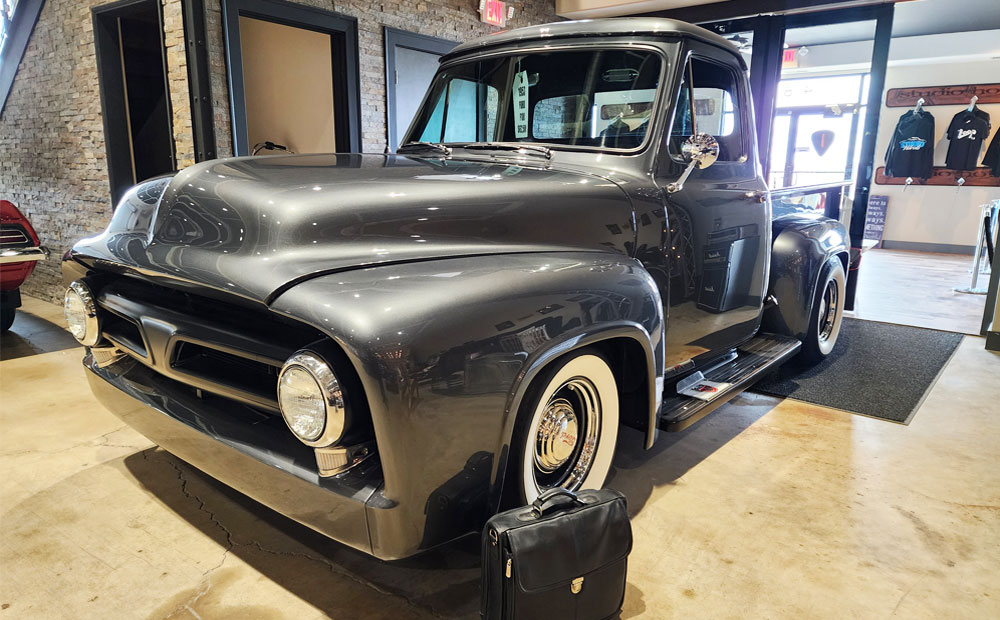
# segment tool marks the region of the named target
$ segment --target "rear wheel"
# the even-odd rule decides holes
[[[846,278],[843,265],[839,259],[835,257],[828,260],[822,271],[818,282],[812,307],[809,326],[798,361],[804,364],[813,365],[823,361],[833,350],[838,338],[842,323],[846,286]]]
[[[610,470],[618,432],[619,406],[616,380],[608,362],[597,350],[586,348],[559,361],[535,380],[521,409],[512,447],[512,476],[516,481],[519,492],[516,500],[523,504],[531,503],[545,490],[560,487],[573,491],[602,488]]]

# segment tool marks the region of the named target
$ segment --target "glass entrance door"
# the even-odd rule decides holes
[[[747,61],[757,116],[760,156],[771,190],[857,180],[861,138],[863,134],[876,21],[866,11],[842,10],[816,14],[783,16],[779,15],[701,24],[731,41]]]

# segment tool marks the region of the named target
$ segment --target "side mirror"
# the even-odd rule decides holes
[[[680,191],[688,177],[695,168],[701,169],[709,167],[717,161],[720,150],[718,142],[711,134],[700,133],[690,136],[681,146],[681,156],[689,163],[677,181],[670,183],[667,187],[668,193],[674,193]]]

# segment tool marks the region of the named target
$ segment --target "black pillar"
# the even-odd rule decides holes
[[[862,243],[868,202],[874,169],[875,146],[885,83],[885,77],[891,40],[894,6],[890,4],[882,4],[876,8],[876,27],[871,65],[869,93],[864,132],[862,137],[859,164],[859,171],[852,210],[850,229],[851,242],[854,248],[860,248]],[[853,310],[857,276],[860,269],[852,269],[850,273],[845,302],[846,309]]]

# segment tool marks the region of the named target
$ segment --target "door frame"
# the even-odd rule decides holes
[[[249,155],[248,132],[239,17],[248,17],[331,35],[331,47],[335,105],[334,125],[336,152],[360,152],[361,146],[358,29],[357,18],[321,9],[279,0],[222,0],[222,7],[232,130],[233,154],[237,156]]]
[[[749,75],[755,127],[757,135],[758,156],[765,178],[768,178],[770,165],[769,159],[771,134],[771,126],[775,112],[776,95],[781,69],[780,53],[784,40],[784,15],[772,15],[720,21],[698,25],[723,36],[734,33],[749,31],[753,33],[753,42],[754,48],[749,69]]]
[[[161,3],[157,0],[122,0],[113,3],[96,6],[91,8],[99,91],[102,113],[108,176],[113,209],[127,189],[142,179],[136,179],[134,173],[124,77],[122,71],[121,49],[118,37],[117,18],[127,15],[137,7],[147,4],[154,5],[157,16],[164,85],[167,122],[169,126],[169,156],[173,164],[172,168],[176,170],[176,158],[173,123],[173,115],[163,31],[163,16]]]
[[[456,47],[458,42],[397,29],[386,26],[384,30],[386,79],[386,111],[387,147],[394,151],[401,136],[396,136],[396,49],[400,47],[432,54],[444,55]]]

